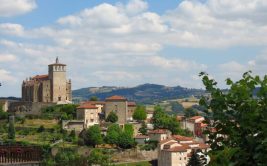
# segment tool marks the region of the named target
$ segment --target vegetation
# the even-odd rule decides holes
[[[85,144],[91,146],[95,147],[97,145],[101,144],[103,141],[101,134],[101,130],[99,126],[100,125],[94,125],[92,126],[88,129],[86,131],[84,140]]]
[[[167,114],[166,113],[160,106],[156,106],[155,109],[153,116],[153,120],[154,128],[157,129],[167,129],[171,131],[173,135],[174,134],[181,134],[182,132],[182,128],[181,130],[179,122],[176,120],[175,116],[171,116]]]
[[[0,120],[7,119],[8,119],[8,113],[3,111],[3,107],[2,109],[3,105],[1,103],[0,105]]]
[[[122,130],[119,126],[118,124],[111,124],[108,128],[107,130],[107,134],[105,138],[105,142],[109,144],[116,144],[116,145],[118,144],[118,140],[122,132]]]
[[[199,156],[195,150],[192,150],[191,154],[192,152],[192,155],[189,161],[188,162],[187,166],[203,166],[204,165],[202,160],[201,160]]]
[[[142,125],[140,129],[139,128],[139,132],[143,134],[143,135],[147,135],[147,127],[145,122],[142,122]]]
[[[225,160],[219,165],[266,165],[267,161],[267,130],[266,126],[267,120],[267,76],[261,78],[258,76],[252,76],[250,72],[246,72],[239,81],[235,82],[228,78],[226,81],[227,85],[230,86],[229,90],[225,93],[215,85],[218,83],[214,80],[209,78],[206,73],[200,73],[200,75],[207,91],[211,94],[211,101],[204,98],[200,99],[200,104],[205,108],[207,115],[207,121],[209,128],[206,132],[209,136],[211,147],[210,155],[213,160],[211,161],[211,165],[216,165],[219,160],[218,157]]]
[[[147,118],[147,114],[145,110],[145,106],[141,106],[139,104],[133,114],[133,119],[140,121],[145,120]]]
[[[96,96],[92,96],[90,99],[90,101],[98,101],[98,98]]]
[[[15,139],[15,132],[14,121],[12,120],[10,120],[8,130],[8,139],[13,139],[11,140]]]
[[[97,149],[93,149],[91,152],[89,157],[88,158],[88,165],[91,166],[98,165],[102,166],[106,166],[110,165],[110,161],[109,154],[106,153],[109,153],[104,151],[104,150]]]
[[[131,135],[127,132],[123,131],[125,132],[122,132],[118,140],[118,146],[123,149],[129,149],[135,146],[135,142],[132,136],[133,135]]]
[[[44,119],[54,119],[67,120],[71,120],[75,118],[76,116],[76,109],[78,105],[74,104],[63,104],[65,105],[60,105],[50,106],[43,109],[42,112],[41,118]]]
[[[193,108],[188,108],[184,110],[184,113],[185,117],[189,117],[198,116],[199,115],[197,110]]]
[[[76,90],[73,91],[73,98],[76,99],[83,100],[87,100],[92,96],[96,96],[101,100],[103,100],[108,97],[119,94],[139,103],[146,104],[153,104],[153,103],[165,100],[182,98],[189,97],[193,95],[196,96],[200,96],[200,95],[205,93],[205,91],[198,89],[189,89],[178,86],[174,87],[167,87],[162,85],[150,84],[144,84],[134,87],[130,88],[112,87],[102,87],[97,91],[91,91],[87,89],[89,88],[84,88]],[[143,95],[138,95],[141,94]]]
[[[108,115],[106,119],[107,123],[108,122],[114,123],[118,121],[118,117],[116,113],[112,111],[108,114]]]

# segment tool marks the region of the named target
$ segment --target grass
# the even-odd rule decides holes
[[[152,164],[151,164],[147,161],[143,161],[141,162],[134,162],[121,164],[115,165],[118,166],[152,166]]]
[[[58,121],[56,120],[51,120],[35,119],[26,119],[24,123],[22,125],[21,122],[17,122],[15,123],[15,127],[23,127],[38,128],[42,125],[46,128],[51,128],[55,127],[58,123]]]

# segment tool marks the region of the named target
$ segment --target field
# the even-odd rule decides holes
[[[136,162],[128,163],[120,164],[116,164],[116,166],[152,166],[152,164],[147,161],[143,161],[141,162]]]

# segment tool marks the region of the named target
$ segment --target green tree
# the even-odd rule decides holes
[[[205,133],[209,135],[211,147],[210,155],[216,155],[227,149],[234,153],[229,158],[231,165],[266,165],[267,161],[267,94],[267,75],[262,78],[258,76],[252,76],[250,72],[244,73],[242,79],[234,83],[230,78],[226,79],[226,84],[230,87],[226,92],[217,87],[217,82],[214,80],[209,78],[208,74],[202,72],[200,75],[207,91],[211,94],[211,101],[203,97],[200,101],[200,104],[205,108],[207,115],[208,130]]]
[[[139,128],[139,132],[143,134],[143,135],[147,135],[147,127],[145,122],[142,122],[142,125],[140,129]]]
[[[108,122],[114,123],[118,121],[118,117],[116,113],[112,111],[108,114],[108,115],[106,119],[107,123]]]
[[[178,121],[176,120],[175,116],[170,116],[167,114],[165,112],[160,106],[156,106],[155,109],[153,116],[153,124],[155,129],[167,129],[171,131],[173,135],[174,134],[183,134],[183,132]]]
[[[87,130],[85,136],[85,143],[86,145],[90,145],[94,147],[97,145],[101,144],[103,141],[101,134],[101,130],[99,126],[100,125],[94,125],[92,126],[88,129]]]
[[[121,148],[125,149],[129,149],[133,147],[135,144],[135,142],[133,138],[130,134],[126,132],[122,132],[120,135],[118,142],[118,146]]]
[[[91,98],[90,96],[90,101],[98,101],[98,100],[97,96],[92,96]]]
[[[147,118],[147,114],[145,110],[145,107],[143,106],[138,105],[136,109],[133,114],[133,119],[140,121],[145,120]]]
[[[192,149],[191,155],[192,153],[192,155],[189,161],[188,162],[187,166],[203,166],[203,164],[200,158],[194,149],[193,151]]]
[[[134,129],[132,124],[125,124],[124,127],[124,132],[128,134],[132,137],[133,137],[134,133]]]
[[[109,164],[109,156],[107,154],[103,153],[103,150],[99,149],[93,149],[88,157],[88,165],[91,166],[97,165],[104,166],[108,166]]]
[[[197,111],[198,110],[196,110],[192,108],[188,108],[184,110],[185,117],[191,117],[199,115]]]
[[[111,124],[108,128],[107,130],[107,134],[105,138],[106,143],[111,144],[118,144],[118,140],[122,131],[118,124]]]
[[[15,133],[14,120],[10,120],[8,130],[8,138],[11,139],[15,139]]]

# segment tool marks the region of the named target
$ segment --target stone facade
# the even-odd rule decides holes
[[[96,124],[99,124],[100,122],[100,118],[99,116],[101,112],[101,107],[97,107],[100,105],[94,105],[89,102],[90,103],[85,103],[78,107],[77,108],[77,119],[79,120],[83,120],[84,122],[84,127],[87,128]]]
[[[22,101],[33,102],[41,102],[50,103],[48,102],[57,103],[67,103],[71,101],[72,100],[71,87],[71,81],[66,79],[66,65],[64,64],[59,63],[58,57],[55,63],[53,64],[48,65],[48,75],[37,75],[28,79],[24,80],[22,84]]]
[[[158,150],[158,166],[186,166],[191,156],[192,152],[192,150],[199,150],[204,153],[205,152],[209,151],[209,145],[199,142],[195,141],[192,137],[188,137],[177,135],[173,135],[171,138],[163,140],[159,143]],[[208,156],[205,157],[208,158]],[[208,159],[207,162],[209,162]]]
[[[116,123],[123,124],[127,123],[128,115],[128,106],[127,99],[121,96],[113,96],[108,98],[107,97],[105,104],[105,117],[106,119],[109,114],[112,111],[116,113],[118,117],[118,122]]]

